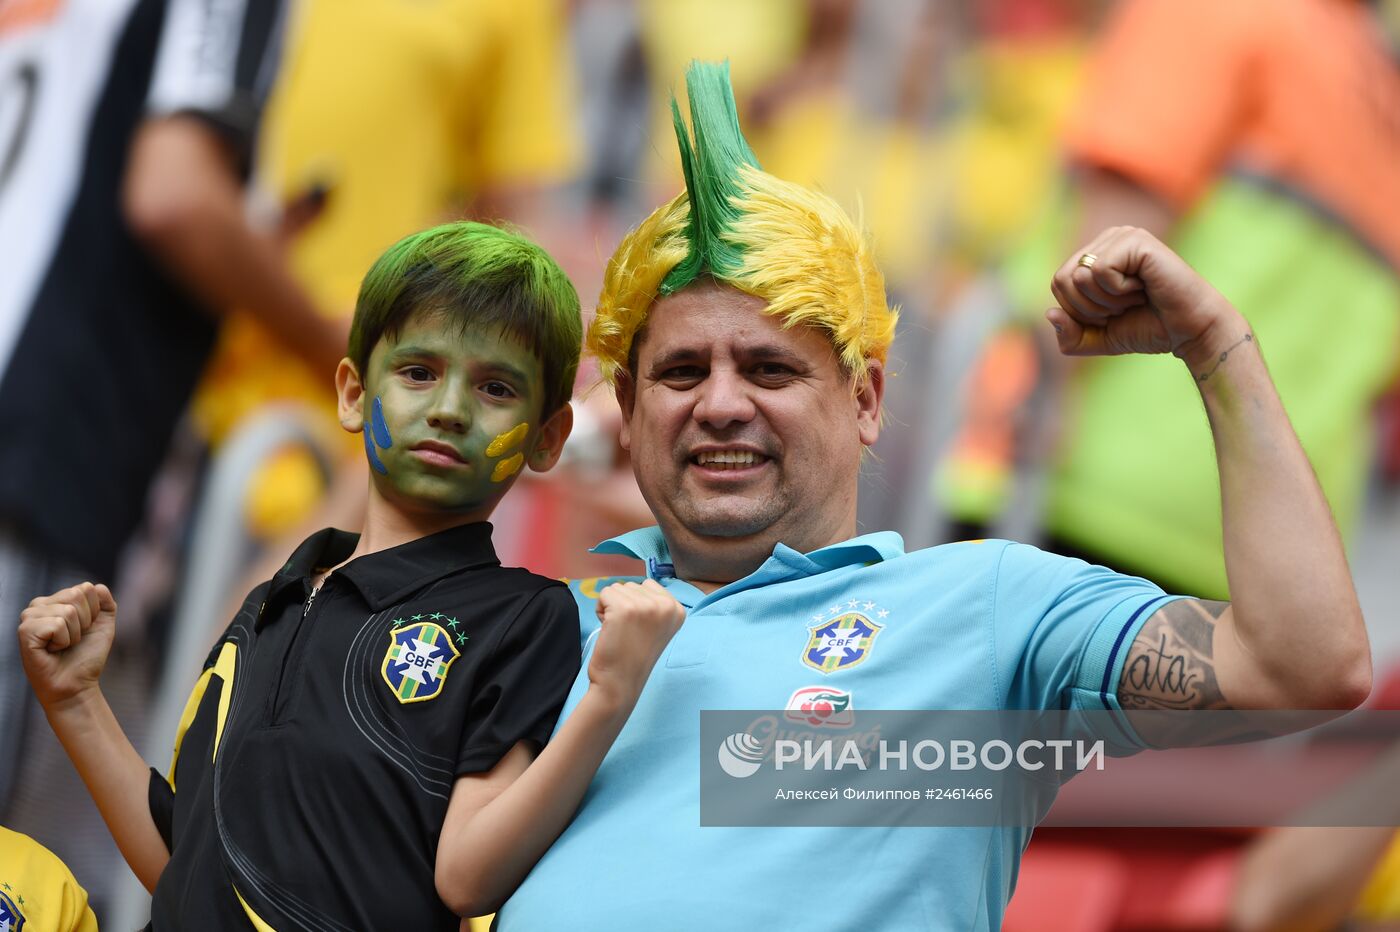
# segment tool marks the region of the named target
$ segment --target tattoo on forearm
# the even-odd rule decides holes
[[[1207,372],[1197,377],[1199,382],[1204,383],[1217,371],[1227,358],[1236,348],[1245,343],[1252,343],[1253,338],[1251,333],[1246,333],[1241,339],[1221,353],[1214,366]]]
[[[1183,599],[1172,602],[1154,614],[1143,627],[1130,649],[1118,690],[1119,702],[1127,709],[1192,710],[1230,708],[1216,681],[1213,651],[1213,638],[1217,622],[1229,603]]]

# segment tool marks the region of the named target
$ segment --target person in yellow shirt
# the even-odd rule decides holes
[[[97,921],[87,901],[87,894],[64,863],[56,856],[30,837],[0,826],[0,932],[98,932]]]

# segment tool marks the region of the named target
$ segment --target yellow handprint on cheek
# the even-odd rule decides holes
[[[522,422],[510,430],[495,437],[486,449],[486,456],[495,457],[520,444],[527,436],[529,427],[528,423]]]
[[[491,478],[493,482],[500,482],[516,473],[522,465],[524,460],[523,454],[518,453],[497,463],[493,471]]]
[[[496,457],[521,444],[528,434],[529,424],[524,421],[510,430],[495,437],[485,450],[487,457]],[[496,463],[490,479],[494,482],[501,482],[518,472],[524,461],[523,453],[517,453]]]

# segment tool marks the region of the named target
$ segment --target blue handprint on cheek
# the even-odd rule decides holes
[[[381,397],[376,396],[372,402],[370,422],[363,432],[364,442],[367,458],[371,467],[380,474],[387,475],[388,470],[379,457],[376,448],[387,449],[392,446],[392,438],[384,417]]]

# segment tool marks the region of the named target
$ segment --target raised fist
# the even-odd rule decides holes
[[[597,613],[602,625],[589,666],[589,677],[592,684],[609,692],[618,700],[634,702],[639,695],[655,663],[685,619],[685,608],[659,584],[649,579],[641,583],[614,583],[599,593]]]
[[[1211,336],[1221,321],[1240,319],[1237,310],[1181,258],[1144,229],[1117,226],[1104,231],[1065,262],[1054,275],[1051,289],[1060,307],[1050,309],[1046,316],[1054,327],[1060,352],[1076,356],[1171,352],[1190,364],[1211,352]]]
[[[21,613],[18,631],[21,661],[37,698],[45,708],[65,701],[96,687],[114,638],[117,605],[107,586],[85,582],[50,595],[37,598]]]

